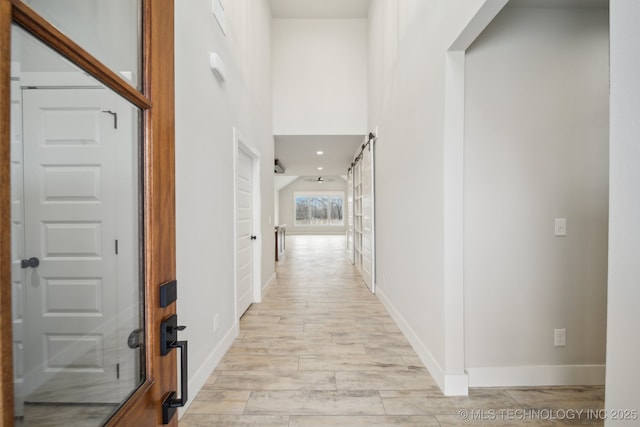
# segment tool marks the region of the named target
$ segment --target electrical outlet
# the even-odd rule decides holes
[[[220,314],[218,313],[219,314],[215,314],[214,318],[213,327],[213,332],[216,332],[219,327],[220,319]]]
[[[555,218],[554,223],[554,235],[558,237],[563,237],[567,235],[567,219],[565,218]]]
[[[566,329],[554,329],[554,346],[557,347],[566,346]]]

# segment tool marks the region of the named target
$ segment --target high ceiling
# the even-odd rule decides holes
[[[368,13],[370,0],[270,0],[272,13],[272,18],[307,19],[337,19],[368,18]]]
[[[328,136],[312,135],[292,136],[275,135],[275,158],[281,161],[286,167],[285,176],[345,176],[357,149],[363,143],[364,135],[332,135]],[[368,19],[370,0],[270,0],[272,13],[272,17],[276,19]],[[320,150],[325,153],[321,156],[315,153]],[[279,181],[284,184],[289,182],[283,178]],[[322,171],[317,169],[323,167]]]
[[[286,167],[285,176],[344,176],[358,147],[362,144],[364,136],[319,136],[315,135],[295,136],[283,136],[275,135],[275,157],[281,161]],[[370,0],[270,0],[273,18],[280,19],[364,19],[368,18]],[[511,0],[508,5],[512,7],[608,7],[609,0]],[[315,153],[321,149],[325,155],[319,156]],[[287,179],[281,178],[282,183],[287,183]],[[318,171],[317,167],[324,167]]]
[[[357,135],[323,136],[314,135],[294,136],[275,136],[275,158],[282,162],[286,168],[285,175],[306,176],[341,176],[346,175],[356,151],[364,141],[364,136]],[[322,151],[323,155],[318,155],[317,151]],[[322,166],[322,170],[317,169]]]

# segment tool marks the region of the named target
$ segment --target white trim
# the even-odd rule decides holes
[[[485,2],[467,24],[452,44],[448,50],[451,51],[466,51],[477,38],[486,28],[502,9],[503,9],[510,0],[485,0]]]
[[[236,321],[218,344],[206,358],[204,362],[192,375],[188,383],[189,391],[189,398],[185,406],[179,409],[178,413],[179,419],[184,415],[200,390],[202,389],[215,369],[231,346],[238,335],[238,322]]]
[[[455,40],[446,53],[445,88],[445,118],[443,162],[443,195],[444,239],[443,243],[444,337],[444,355],[443,366],[434,359],[431,363],[434,369],[439,369],[441,380],[438,384],[446,395],[468,395],[469,378],[465,371],[464,284],[464,204],[464,123],[465,101],[465,51],[486,28],[509,0],[487,0],[470,20]]]
[[[605,364],[595,364],[593,365],[552,365],[530,366],[483,367],[467,368],[470,387],[488,387],[503,386],[507,387],[530,386],[561,386],[584,385],[605,385]]]
[[[237,194],[237,183],[238,153],[240,149],[252,158],[252,164],[253,186],[252,190],[253,200],[252,226],[253,234],[258,237],[258,241],[253,246],[253,272],[252,276],[254,293],[253,300],[254,303],[260,303],[262,299],[261,267],[262,263],[261,224],[261,189],[260,166],[260,151],[248,143],[241,132],[234,125],[233,130],[233,193],[234,243],[233,247],[234,253],[234,300],[235,304],[234,313],[234,318],[236,322],[240,315],[237,311],[238,296],[237,291]]]
[[[441,365],[398,311],[386,297],[383,289],[379,289],[376,294],[389,313],[403,333],[437,384],[446,396],[464,396],[468,395],[468,382],[466,373],[458,374],[446,374]]]
[[[271,276],[263,287],[262,290],[262,295],[265,295],[268,290],[276,281],[276,272],[273,272]]]
[[[443,174],[444,183],[443,200],[443,228],[444,232],[443,253],[444,311],[445,371],[452,374],[464,374],[465,361],[464,318],[464,226],[464,129],[465,89],[464,85],[465,73],[465,51],[456,51],[446,53],[445,112],[445,126],[443,154],[444,169]]]

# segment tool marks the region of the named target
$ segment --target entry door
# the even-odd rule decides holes
[[[39,259],[39,265],[26,267],[25,300],[25,375],[24,392],[27,400],[33,402],[70,402],[119,403],[123,398],[118,391],[120,382],[130,380],[133,373],[131,369],[120,369],[120,365],[131,366],[131,362],[119,359],[127,357],[118,334],[118,269],[138,270],[118,264],[117,253],[118,227],[118,210],[132,210],[124,200],[120,200],[118,162],[126,164],[122,171],[130,171],[131,157],[123,147],[130,144],[130,120],[125,120],[126,110],[117,108],[123,103],[105,89],[36,89],[23,91],[24,140],[24,199],[25,259]],[[132,236],[123,236],[123,243]]]
[[[127,397],[112,418],[105,422],[107,426],[135,425],[140,427],[177,426],[175,406],[181,404],[172,392],[177,389],[176,350],[163,357],[159,336],[166,328],[162,321],[175,313],[175,303],[159,304],[162,285],[175,280],[175,196],[174,139],[175,124],[174,77],[174,0],[130,0],[140,6],[141,20],[135,20],[140,29],[137,39],[144,48],[132,72],[139,71],[140,89],[128,83],[118,71],[97,60],[101,52],[88,51],[82,41],[75,41],[29,6],[36,3],[20,0],[0,0],[0,127],[0,246],[0,329],[8,335],[5,345],[0,346],[0,425],[14,424],[13,350],[10,344],[13,312],[11,285],[11,218],[9,166],[10,116],[8,108],[12,75],[11,70],[12,54],[20,54],[20,46],[12,43],[11,33],[17,25],[57,52],[51,57],[62,56],[68,61],[60,70],[76,67],[125,99],[140,111],[139,131],[133,138],[141,143],[141,184],[137,190],[144,210],[141,220],[143,227],[139,237],[144,250],[140,258],[143,269],[144,328],[137,336],[144,359],[140,368],[143,378],[140,386]],[[101,35],[120,36],[122,28],[120,21],[103,27]],[[76,227],[76,235],[86,239],[84,248],[89,247],[90,239],[82,227]],[[87,267],[87,274],[81,279],[95,279],[94,271]],[[60,237],[61,227],[52,227],[54,237]],[[63,251],[74,249],[61,244],[56,248]],[[49,64],[32,62],[36,69]],[[51,301],[51,307],[56,304],[64,306],[65,302]],[[53,363],[61,363],[64,353]],[[87,335],[82,329],[77,335]],[[34,276],[31,271],[23,276]],[[17,371],[23,370],[18,362]],[[93,240],[97,248],[103,247]]]
[[[253,159],[243,149],[238,149],[236,176],[236,226],[237,230],[236,261],[237,313],[240,318],[253,302],[254,291],[253,286],[253,241],[255,237],[253,233]]]

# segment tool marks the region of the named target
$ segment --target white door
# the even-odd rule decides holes
[[[254,300],[253,277],[253,226],[253,158],[242,149],[238,149],[236,176],[236,216],[237,226],[236,265],[237,309],[238,317],[242,316]]]
[[[35,402],[120,402],[122,398],[119,392],[119,354],[122,344],[118,338],[118,286],[117,233],[119,168],[125,174],[130,174],[130,164],[118,164],[118,132],[132,132],[125,127],[127,111],[118,111],[123,102],[104,89],[37,89],[23,91],[24,189],[25,258],[39,258],[39,265],[26,268],[25,299],[26,310],[24,365],[26,400]]]

